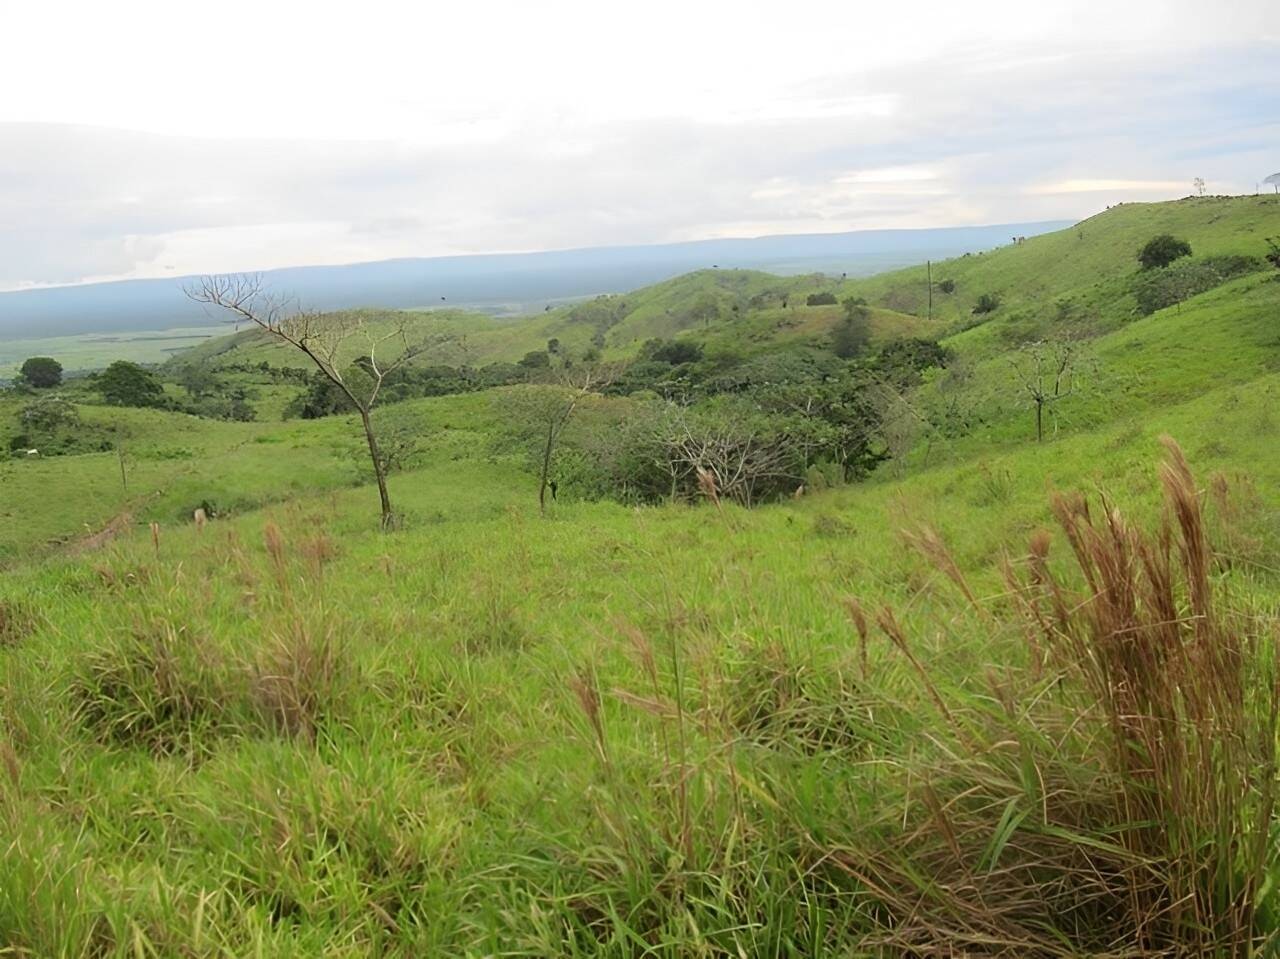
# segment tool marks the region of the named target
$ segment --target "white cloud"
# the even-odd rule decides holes
[[[448,4],[369,0],[358,6],[334,0],[224,0],[217,7],[147,0],[100,3],[47,0],[7,6],[0,104],[0,285],[446,253],[662,241],[700,236],[1081,217],[1118,198],[1186,194],[1193,176],[1205,176],[1215,189],[1247,189],[1275,168],[1261,145],[1276,143],[1280,39],[1263,32],[1271,7],[1260,0],[1229,0],[1211,9],[1182,0],[922,3],[911,8],[805,1],[767,18],[726,0],[624,6],[576,0]]]
[[[1191,185],[1189,181],[1158,180],[1101,179],[1069,179],[1053,183],[1033,186],[1024,191],[1031,195],[1043,195],[1085,193],[1150,192],[1165,194],[1178,191],[1188,192]]]
[[[938,179],[938,175],[932,168],[917,166],[899,166],[855,171],[837,178],[836,182],[843,184],[890,184],[913,183]]]

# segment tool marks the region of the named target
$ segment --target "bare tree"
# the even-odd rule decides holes
[[[551,383],[561,389],[553,393],[544,394],[533,413],[544,430],[539,475],[539,510],[545,514],[547,492],[552,483],[551,476],[555,451],[564,429],[581,403],[587,396],[603,391],[616,377],[618,371],[614,366],[572,367],[566,365],[558,368],[551,374]]]
[[[409,344],[407,316],[396,317],[386,329],[372,329],[363,313],[326,314],[301,309],[295,299],[270,292],[258,274],[204,276],[188,284],[183,290],[192,300],[229,311],[238,320],[249,321],[268,334],[302,352],[349,401],[358,413],[379,491],[383,529],[392,527],[395,521],[386,480],[388,461],[380,450],[371,415],[388,376],[429,348],[428,342]],[[398,347],[390,360],[379,358],[379,350]]]
[[[761,487],[767,488],[780,482],[797,485],[804,478],[796,470],[796,461],[789,443],[779,439],[765,437],[749,424],[722,417],[694,417],[686,407],[672,407],[672,414],[665,424],[665,468],[671,475],[674,489],[679,485],[690,485],[719,502],[720,498],[728,498],[748,507],[752,505]]]
[[[921,435],[929,426],[928,421],[909,392],[881,377],[877,377],[869,392],[873,406],[877,412],[874,428],[874,433],[884,445],[891,469],[899,476],[906,475],[907,457],[916,446]]]
[[[1026,391],[1032,402],[1035,412],[1037,443],[1043,439],[1043,418],[1046,410],[1053,412],[1057,403],[1071,395],[1077,387],[1077,369],[1082,356],[1082,342],[1071,337],[1029,342],[1010,357],[1009,362],[1019,388]]]
[[[1201,177],[1195,177],[1193,180],[1193,187],[1198,195],[1202,197],[1205,193],[1206,187],[1206,181]]]

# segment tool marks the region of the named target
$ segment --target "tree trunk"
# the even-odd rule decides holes
[[[360,414],[379,492],[381,507],[381,526],[385,531],[393,525],[393,513],[388,491],[384,466],[380,453],[368,410],[361,409]]]
[[[542,463],[540,480],[539,499],[540,512],[545,513],[545,497],[548,484],[550,463],[552,455],[555,435],[555,424],[553,419],[549,426]]]
[[[1037,441],[1038,443],[1042,442],[1042,423],[1043,403],[1037,401],[1036,406],[1036,423]]]

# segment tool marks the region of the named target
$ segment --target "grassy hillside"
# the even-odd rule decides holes
[[[1022,244],[933,264],[934,284],[952,279],[956,291],[950,295],[934,288],[933,316],[956,330],[976,325],[972,310],[981,293],[994,293],[1002,299],[1001,308],[969,335],[976,341],[1028,314],[1050,321],[1062,310],[1091,319],[1107,330],[1133,316],[1135,308],[1129,281],[1138,269],[1137,252],[1156,234],[1171,233],[1190,242],[1195,257],[1242,254],[1260,257],[1268,250],[1264,238],[1280,235],[1280,198],[1273,196],[1187,198],[1176,202],[1121,204],[1065,230],[1030,238]],[[874,303],[916,315],[926,314],[928,295],[925,268],[914,267],[847,284]]]
[[[1280,941],[1280,859],[1276,852],[1277,598],[1280,594],[1280,272],[1266,266],[1141,317],[1131,296],[1137,249],[1156,231],[1186,236],[1196,256],[1261,253],[1259,237],[1280,234],[1280,205],[1247,198],[1117,207],[1071,231],[934,268],[958,284],[953,303],[936,296],[933,324],[910,297],[920,270],[855,282],[711,271],[484,331],[495,356],[513,356],[545,336],[623,357],[651,338],[697,340],[713,355],[824,342],[841,307],[796,305],[812,290],[868,297],[875,341],[949,331],[950,364],[902,391],[921,418],[961,409],[963,426],[918,428],[870,479],[747,510],[724,501],[633,507],[563,491],[544,516],[509,420],[522,387],[409,401],[386,408],[425,440],[414,461],[390,479],[404,528],[383,534],[352,419],[241,423],[83,405],[126,437],[127,491],[113,453],[0,463],[0,809],[0,953],[71,956],[466,956],[1265,955]],[[1080,377],[1037,444],[1024,387],[1012,373],[1032,341],[1068,332],[1081,347]],[[1003,303],[977,326],[963,299],[996,290]],[[205,498],[226,509],[201,532],[188,519]],[[639,399],[610,397],[613,430]],[[1160,441],[1175,438],[1194,472]]]
[[[645,340],[689,335],[698,338],[746,339],[763,345],[795,337],[822,338],[840,316],[840,307],[805,307],[804,300],[809,293],[836,290],[840,281],[819,275],[784,277],[744,270],[702,270],[626,294],[603,296],[521,319],[503,319],[461,311],[442,311],[366,314],[374,334],[408,318],[411,339],[447,335],[450,339],[418,362],[481,365],[494,362],[517,362],[528,352],[544,349],[550,339],[558,339],[568,351],[578,354],[594,346],[613,359],[631,357]],[[257,364],[265,360],[271,364],[304,367],[308,360],[256,330],[245,331],[198,346],[176,357],[179,363]],[[926,335],[942,327],[882,308],[876,312],[875,333],[881,340],[896,335]],[[357,356],[354,343],[349,355]]]

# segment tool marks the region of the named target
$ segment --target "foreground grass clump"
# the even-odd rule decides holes
[[[1180,450],[1174,444],[1162,473],[1168,511],[1154,533],[1144,535],[1105,502],[1096,517],[1082,497],[1058,497],[1053,507],[1070,547],[1076,574],[1053,567],[1048,533],[1035,533],[1027,559],[1008,566],[1009,599],[1022,615],[1028,647],[1026,669],[988,669],[985,689],[958,693],[920,664],[891,611],[881,612],[880,626],[917,668],[939,715],[934,748],[920,763],[906,764],[909,784],[899,798],[905,829],[883,842],[832,849],[832,853],[889,912],[882,941],[909,952],[945,941],[979,951],[1026,955],[1251,955],[1278,935],[1272,887],[1277,867],[1274,848],[1277,717],[1280,705],[1274,626],[1235,606],[1215,579],[1199,494]],[[953,579],[955,565],[936,548],[931,555]]]
[[[1026,554],[1001,560],[1002,533],[966,540],[906,520],[905,485],[885,490],[889,510],[827,500],[757,511],[579,505],[540,521],[513,510],[379,536],[327,499],[160,538],[121,539],[95,570],[71,561],[12,591],[23,625],[0,653],[0,940],[14,956],[697,955],[1250,956],[1275,940],[1275,622],[1259,611],[1275,588],[1248,523],[1266,507],[1242,484],[1217,478],[1203,494],[1174,449],[1164,469],[1165,513],[1139,503],[1130,523],[1113,507],[1066,496],[1031,511],[1015,477],[1001,503],[1031,541]],[[824,532],[812,522],[836,508],[846,519]],[[1060,537],[1035,528],[1056,518]]]

